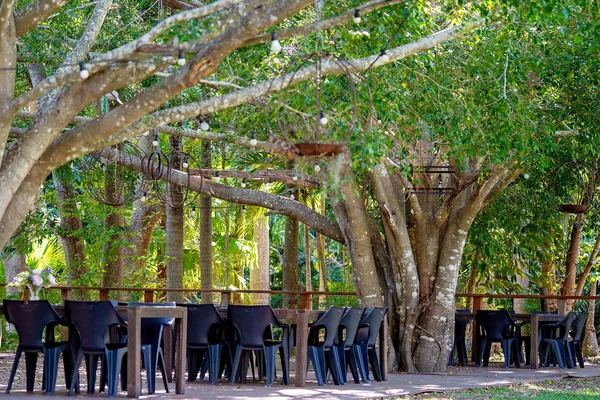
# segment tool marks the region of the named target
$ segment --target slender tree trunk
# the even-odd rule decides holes
[[[321,233],[316,232],[315,237],[316,237],[317,249],[318,264],[319,276],[319,291],[324,292],[328,291],[327,282],[326,255],[325,257],[325,238]],[[320,197],[320,213],[325,216],[325,196],[322,194]],[[319,308],[324,308],[326,304],[327,300],[327,296],[323,295],[320,295],[318,300],[319,302]],[[315,209],[314,196],[312,198],[312,208]]]
[[[523,294],[529,294],[529,284],[530,282],[528,277],[519,269],[517,272],[516,277],[517,284],[523,288]],[[526,299],[513,299],[513,308],[516,313],[526,313],[525,307]]]
[[[544,260],[542,263],[542,278],[541,295],[555,295],[554,285],[555,281],[555,273],[554,264],[548,260]],[[548,311],[548,312],[557,310],[557,304],[556,300],[547,300],[543,300],[543,304],[545,304],[545,307],[541,307],[543,311]]]
[[[199,202],[200,206],[200,231],[199,240],[201,289],[213,289],[212,266],[212,197],[201,193]],[[211,146],[209,141],[203,141],[202,146],[202,151],[201,162],[202,168],[206,168],[210,169],[212,164],[211,159]],[[213,293],[202,292],[202,303],[213,303]]]
[[[111,206],[105,205],[105,219],[104,224],[106,240],[103,246],[104,262],[103,287],[115,287],[122,286],[124,271],[124,255],[123,248],[125,244],[123,234],[124,223],[123,206]],[[122,201],[123,197],[123,193],[121,189],[123,184],[123,166],[111,163],[105,167],[105,198],[111,203],[116,204]],[[117,145],[120,151],[123,145]]]
[[[471,270],[469,278],[466,287],[466,294],[475,294],[475,289],[477,282],[477,261],[480,256],[481,252],[478,248],[474,257],[473,262],[471,265]],[[466,303],[466,309],[473,310],[473,297],[468,297]]]
[[[170,190],[171,204],[172,205],[181,207],[172,207],[167,204],[166,213],[166,224],[167,288],[183,288],[183,269],[184,247],[184,210],[182,205],[184,196],[180,187],[175,184],[171,184],[166,187]],[[167,301],[172,302],[183,302],[183,293],[177,292],[168,292],[167,297]],[[174,136],[170,136],[169,140],[171,149],[176,150],[181,149],[181,137]],[[173,163],[175,168],[179,169],[182,161],[179,157],[173,157]]]
[[[595,327],[595,300],[590,300],[588,304],[588,315],[585,328],[585,335],[584,340],[582,346],[582,350],[585,356],[590,357],[596,357],[600,352],[598,344],[598,340]],[[590,296],[596,296],[597,290],[597,282],[595,279],[591,284],[590,292]]]
[[[254,223],[254,239],[256,247],[256,262],[251,264],[250,275],[250,289],[255,290],[269,290],[270,286],[270,273],[269,250],[270,245],[269,240],[269,230],[268,217],[260,215],[255,218]],[[268,293],[255,293],[251,295],[253,304],[270,304],[270,297]]]
[[[573,295],[575,290],[576,282],[577,264],[580,251],[580,243],[583,226],[584,214],[578,214],[575,219],[571,234],[568,252],[567,251],[565,278],[561,290],[561,295],[566,296]],[[574,300],[559,300],[558,303],[559,312],[564,313],[572,310],[574,304]]]
[[[26,256],[16,250],[11,257],[2,259],[3,264],[6,283],[10,283],[18,273],[25,271],[26,261]],[[19,293],[16,288],[6,286],[6,294],[7,296]]]
[[[284,252],[283,257],[284,261],[282,273],[282,289],[288,291],[298,291],[298,251],[299,231],[298,220],[290,217],[286,217],[284,243]],[[283,308],[292,309],[298,308],[298,295],[284,294],[283,297]]]

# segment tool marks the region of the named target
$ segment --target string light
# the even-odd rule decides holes
[[[320,172],[321,169],[319,165],[317,165],[319,164],[315,165],[314,169],[316,173]]]
[[[142,202],[145,202],[146,198],[146,193],[145,191],[140,199]]]
[[[145,137],[149,135],[149,131],[146,131],[142,133],[143,134],[141,135]]]
[[[380,58],[382,61],[382,62],[386,63],[390,61],[390,58],[385,49],[382,49],[380,53]]]
[[[323,110],[321,110],[320,113],[320,121],[321,125],[325,126],[328,122],[328,119],[325,114]]]
[[[246,187],[246,180],[244,177],[242,180],[241,187],[244,188]]]
[[[294,194],[291,194],[289,198],[292,200],[296,199],[295,198]]]
[[[83,61],[79,63],[80,72],[79,73],[80,78],[84,80],[88,78],[89,76],[89,72],[84,62]]]
[[[201,119],[201,123],[200,126],[201,130],[206,131],[208,131],[210,128],[209,124],[203,119]]]
[[[277,38],[277,35],[275,31],[271,32],[271,40],[272,40],[270,49],[273,54],[276,54],[280,52],[282,48],[281,44],[280,43]]]
[[[158,147],[159,143],[158,139],[159,139],[158,133],[155,133],[154,135],[154,139],[152,143],[152,144],[154,147]]]
[[[185,58],[183,49],[180,48],[178,52],[178,54],[177,65],[182,66],[183,66],[186,64],[186,60]]]
[[[298,178],[297,176],[293,176],[292,178],[295,182],[296,180],[297,182]]]
[[[184,158],[184,160],[182,166],[185,170],[186,169],[189,167],[189,162],[188,164],[189,158],[187,155]]]
[[[250,145],[252,146],[256,146],[257,144],[256,133],[255,131],[251,131],[251,136]]]
[[[268,189],[272,188],[272,180],[270,177],[266,186]]]
[[[361,22],[361,18],[360,11],[359,9],[355,9],[353,21],[355,22],[353,23],[359,24]]]

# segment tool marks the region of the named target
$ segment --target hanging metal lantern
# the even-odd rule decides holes
[[[108,206],[119,207],[131,203],[143,196],[147,189],[147,182],[144,176],[133,169],[127,168],[123,165],[131,165],[143,158],[143,151],[133,143],[128,141],[111,146],[112,152],[100,151],[91,153],[83,157],[83,164],[86,172],[82,182],[87,192],[97,201]]]
[[[167,166],[160,169],[160,177],[153,180],[153,189],[156,195],[163,203],[169,207],[178,209],[193,204],[199,195],[199,190],[196,191],[189,188],[192,175],[190,170],[199,168],[199,164],[196,159],[187,153],[180,151],[173,151],[165,156],[149,155],[149,160],[156,160],[153,162],[149,163],[150,167],[149,172],[156,172],[157,177],[159,174],[158,166],[162,165],[166,162]],[[178,174],[183,174],[183,180],[184,184],[173,182]],[[202,183],[204,179],[200,176]]]
[[[586,212],[591,208],[595,194],[597,179],[597,175],[594,169],[590,166],[586,164],[577,162],[568,162],[561,165],[555,173],[552,182],[551,191],[552,199],[556,208],[562,213],[579,214]]]
[[[371,91],[367,81],[351,63],[329,54],[316,53],[301,56],[291,72],[273,81],[279,93],[265,110],[267,125],[272,135],[276,132],[289,141],[294,142],[293,151],[296,155],[311,157],[332,157],[342,152],[358,129],[361,135],[368,131],[374,121]],[[331,77],[323,75],[322,70],[325,63],[333,66],[342,72],[340,77]],[[300,75],[312,74],[315,78],[304,83],[296,85]],[[276,120],[276,128],[268,121]],[[362,95],[359,103],[359,90]],[[302,106],[292,106],[298,103]]]

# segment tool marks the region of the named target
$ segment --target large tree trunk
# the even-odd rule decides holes
[[[555,295],[554,284],[556,280],[554,264],[549,260],[542,260],[542,283],[540,291],[542,295]],[[557,310],[557,301],[554,299],[550,300],[545,298],[542,302],[542,311],[548,311],[548,312]]]
[[[250,289],[255,290],[269,290],[270,286],[270,254],[269,250],[270,246],[268,216],[258,215],[254,221],[254,240],[256,247],[256,263],[251,263],[250,276]],[[253,304],[270,304],[270,297],[268,293],[253,293],[251,296]]]
[[[574,294],[576,283],[577,265],[579,257],[581,236],[583,228],[584,214],[578,214],[575,219],[572,230],[569,244],[569,248],[567,253],[565,277],[561,291],[561,296],[570,296]],[[574,304],[574,300],[558,300],[558,308],[560,313],[564,313],[572,310]]]
[[[167,288],[183,288],[183,269],[184,247],[184,210],[182,205],[184,201],[184,196],[180,187],[176,184],[171,184],[166,187],[170,192],[171,204],[166,207],[166,235],[167,277]],[[168,292],[167,297],[167,301],[172,302],[183,302],[183,293],[177,292]],[[169,140],[171,150],[181,150],[181,137],[170,136]],[[178,156],[172,157],[173,163],[173,167],[179,169],[182,161]]]
[[[523,294],[529,294],[529,283],[530,283],[529,279],[524,272],[517,268],[516,275],[516,283],[523,288]],[[513,308],[515,312],[519,314],[526,313],[525,307],[526,299],[522,298],[517,298],[513,300]]]
[[[285,291],[298,291],[298,251],[299,231],[298,220],[290,217],[286,217],[285,227],[284,246],[282,277],[282,289]],[[298,296],[291,294],[283,294],[283,308],[292,309],[298,308]]]
[[[585,356],[590,357],[596,357],[600,352],[596,331],[595,324],[595,300],[590,300],[588,304],[588,315],[585,328],[585,335],[584,340],[582,346],[582,350]],[[596,296],[597,290],[597,281],[595,280],[591,283],[590,296]]]
[[[209,290],[213,288],[212,265],[212,197],[201,193],[199,202],[200,208],[199,256],[200,268],[201,289]],[[202,146],[201,167],[211,169],[211,146],[209,141],[203,141]],[[213,293],[202,292],[202,303],[213,303]]]

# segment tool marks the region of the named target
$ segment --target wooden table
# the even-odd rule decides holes
[[[539,354],[538,350],[539,346],[539,332],[540,322],[557,322],[563,319],[565,315],[555,314],[511,314],[512,319],[516,321],[529,322],[531,323],[531,335],[530,358],[530,368],[535,369],[539,368]],[[454,314],[456,319],[465,319],[473,321],[473,332],[471,348],[473,359],[475,361],[477,356],[476,329],[476,322],[475,324],[476,313],[461,313],[463,312]]]
[[[128,397],[134,398],[140,397],[142,393],[140,376],[141,372],[141,318],[175,318],[175,330],[177,347],[176,378],[176,394],[185,394],[185,386],[186,353],[187,335],[187,308],[183,307],[167,307],[155,306],[151,307],[137,306],[127,307],[128,337],[127,389]],[[165,363],[171,363],[171,358],[165,360]]]

